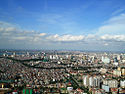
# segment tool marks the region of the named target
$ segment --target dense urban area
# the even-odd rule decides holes
[[[52,50],[44,51],[16,50],[1,50],[0,55],[0,94],[125,94],[125,53],[97,52],[93,52],[73,51],[58,51]]]

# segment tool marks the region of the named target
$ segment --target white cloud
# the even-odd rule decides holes
[[[104,40],[115,41],[124,41],[125,43],[125,35],[104,35],[100,37],[100,38]]]
[[[109,20],[104,23],[106,24],[98,28],[98,30],[96,34],[99,35],[103,35],[107,34],[112,35],[116,35],[125,34],[125,14],[121,14],[121,15],[110,18]]]
[[[125,8],[121,8],[117,10],[112,13],[112,15],[116,15],[121,13],[121,12],[125,11]]]
[[[74,35],[68,34],[64,35],[54,34],[55,35],[51,34],[43,33],[32,30],[31,31],[27,30],[22,30],[10,24],[8,27],[8,25],[4,26],[0,26],[0,44],[3,45],[9,45],[11,44],[17,46],[22,44],[23,45],[19,47],[22,48],[24,43],[25,45],[25,47],[38,47],[38,48],[42,47],[47,48],[45,47],[52,48],[66,48],[64,47],[71,49],[90,49],[97,49],[101,47],[102,50],[106,48],[105,47],[112,50],[113,49],[118,49],[118,50],[124,46],[125,42],[125,34],[116,34],[114,33],[115,27],[118,30],[120,30],[117,26],[122,26],[123,24],[111,24],[109,21],[108,24],[99,28],[100,31],[98,33],[100,32],[102,34],[97,34],[79,35]],[[111,31],[111,27],[113,28],[112,31],[113,34],[103,33],[110,29]],[[1,22],[0,24],[2,24]],[[115,26],[113,25],[117,25]]]
[[[80,41],[84,39],[84,36],[82,35],[75,36],[71,35],[65,35],[59,36],[57,33],[56,35],[52,35],[47,37],[47,39],[55,41],[64,41],[62,42],[71,41]]]
[[[31,31],[26,30],[22,30],[10,24],[11,25],[7,25],[4,27],[0,27],[0,31],[2,31],[0,34],[0,35],[2,38],[6,38],[10,40],[17,41],[15,42],[21,41],[34,42],[35,44],[38,43],[45,41],[49,42],[49,41],[53,42],[52,41],[64,42],[68,42],[81,41],[86,37],[82,35],[74,36],[76,35],[57,35],[59,34],[52,35],[44,33],[37,32],[33,30]],[[3,24],[5,23],[4,21]],[[2,25],[2,22],[1,23]]]
[[[103,45],[107,46],[110,44],[106,43]]]
[[[16,28],[14,27],[7,27],[7,29],[6,27],[4,31],[8,32],[12,31],[16,31]]]
[[[23,36],[21,37],[12,37],[12,39],[17,40],[26,40],[28,38]]]
[[[4,30],[4,28],[0,28],[0,32]]]
[[[40,33],[39,36],[45,36],[47,34],[45,33]]]
[[[107,22],[107,23],[112,24],[125,24],[125,14],[119,14],[121,15],[110,18]]]

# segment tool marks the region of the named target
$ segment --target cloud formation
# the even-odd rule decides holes
[[[61,36],[57,34],[56,35],[52,35],[47,37],[46,39],[54,41],[62,41],[64,42],[69,41],[73,41],[71,42],[76,41],[80,41],[84,39],[84,36],[82,35],[75,36],[71,35],[63,35]]]
[[[52,48],[63,49],[61,48],[70,49],[88,49],[86,50],[92,49],[90,50],[101,48],[98,50],[124,50],[123,47],[125,47],[125,27],[125,14],[121,14],[121,15],[113,17],[107,21],[106,20],[105,24],[98,28],[95,34],[81,35],[66,34],[62,35],[56,34],[50,34],[38,31],[32,30],[33,31],[28,30],[24,30],[19,27],[17,25],[6,22],[1,21],[0,24],[0,44],[2,45],[1,48],[10,48],[8,47],[15,48],[34,48],[36,47],[37,49],[42,48],[46,48],[50,49]],[[52,24],[52,23],[56,23],[56,19],[54,20],[49,20],[48,22]]]
[[[97,34],[99,35],[110,34],[108,35],[113,35],[117,34],[115,35],[125,34],[125,14],[119,14],[121,15],[117,16],[111,18],[107,21],[104,23],[106,24],[98,28]]]
[[[102,35],[104,36],[99,37],[103,40],[116,41],[121,41],[125,42],[125,35]]]

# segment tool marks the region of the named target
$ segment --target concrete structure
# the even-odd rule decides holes
[[[89,86],[89,75],[83,75],[83,84],[85,87]]]
[[[121,76],[121,71],[119,70],[113,70],[113,75],[118,76],[118,77]]]
[[[106,90],[105,91],[105,92],[109,92],[109,86],[107,85],[102,85],[102,89]]]
[[[125,68],[121,69],[122,73],[122,76],[125,76]]]
[[[121,80],[120,83],[120,87],[125,88],[125,80]]]
[[[104,64],[110,63],[110,59],[107,57],[103,57],[102,55],[102,62],[106,63]]]
[[[103,84],[106,85],[107,85],[111,88],[117,88],[118,86],[118,81],[117,80],[113,80],[105,79],[107,80],[103,80]]]

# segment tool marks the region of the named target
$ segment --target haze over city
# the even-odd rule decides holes
[[[0,94],[125,94],[125,0],[0,0]]]
[[[61,49],[68,50],[75,50],[108,51],[124,51],[125,43],[125,1],[123,0],[26,0],[1,0],[0,3],[0,49],[41,49],[50,50],[52,49],[57,50]]]

